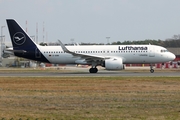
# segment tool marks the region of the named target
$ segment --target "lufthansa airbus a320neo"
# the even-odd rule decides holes
[[[60,46],[41,46],[35,43],[16,21],[12,19],[7,19],[7,23],[13,47],[6,50],[7,51],[12,54],[16,56],[37,61],[38,61],[55,64],[75,64],[90,65],[92,66],[89,70],[90,73],[97,73],[98,71],[97,66],[100,66],[105,67],[106,70],[120,70],[124,69],[124,64],[150,64],[150,72],[152,73],[154,72],[152,64],[157,63],[162,63],[174,60],[175,59],[175,55],[167,50],[166,48],[160,46],[152,45],[93,45],[83,46],[85,45],[79,46],[65,46],[59,39]]]

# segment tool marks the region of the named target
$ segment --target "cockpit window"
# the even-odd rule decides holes
[[[161,52],[169,52],[167,49],[165,50],[161,50]]]

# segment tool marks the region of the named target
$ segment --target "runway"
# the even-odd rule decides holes
[[[140,69],[134,69],[118,71],[113,71],[99,70],[98,73],[89,73],[88,69],[86,68],[82,68],[84,69],[75,69],[57,70],[35,70],[19,69],[21,70],[14,69],[6,70],[8,69],[2,70],[4,69],[0,69],[0,77],[111,77],[115,76],[128,77],[180,77],[180,71],[176,69],[177,70],[155,70],[155,72],[150,74],[149,69],[144,69],[138,70]]]

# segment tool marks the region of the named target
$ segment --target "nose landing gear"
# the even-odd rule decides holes
[[[153,73],[154,73],[154,69],[150,69],[150,72]]]
[[[153,73],[154,73],[153,65],[151,63],[150,65],[150,72]]]

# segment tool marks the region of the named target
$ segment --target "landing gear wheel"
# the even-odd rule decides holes
[[[154,69],[151,69],[150,72],[153,73],[154,73]]]
[[[98,71],[98,69],[96,68],[90,68],[89,71],[91,73],[97,73]]]
[[[154,73],[153,64],[150,64],[150,72],[153,73]]]

